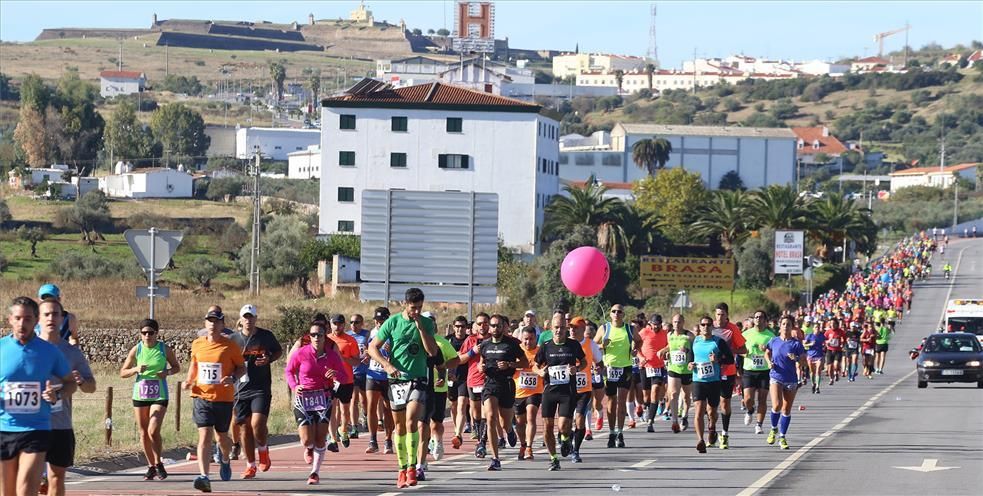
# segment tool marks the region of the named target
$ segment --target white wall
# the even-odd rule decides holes
[[[131,94],[139,93],[142,85],[140,80],[109,78],[100,78],[100,95],[105,98]]]
[[[557,168],[559,128],[557,121],[535,113],[353,108],[324,107],[322,114],[320,223],[319,230],[322,234],[338,232],[338,220],[354,221],[355,234],[361,231],[361,194],[364,189],[404,189],[408,190],[493,192],[499,194],[499,231],[505,243],[530,254],[538,250],[537,234],[542,222],[544,201],[559,191],[558,175],[541,171],[541,159],[548,160],[553,171]],[[471,158],[469,170],[438,168],[438,153],[466,154]],[[390,168],[390,152],[407,153],[407,168]],[[392,116],[407,116],[408,132],[391,132]],[[446,117],[463,118],[462,133],[446,133]],[[339,167],[339,151],[355,151],[355,167]],[[341,114],[357,115],[355,130],[339,130]],[[338,202],[338,186],[355,188],[353,202]],[[548,136],[539,135],[540,123]]]
[[[105,176],[99,179],[99,187],[108,197],[125,198],[189,198],[193,196],[193,179],[190,174],[174,170],[165,171],[141,172]]]
[[[320,140],[320,131],[315,129],[264,128],[253,127],[238,129],[236,137],[236,157],[242,159],[252,158],[254,151],[254,147],[258,146],[261,154],[265,157],[274,160],[287,160],[289,153],[305,150],[309,146],[318,144]]]
[[[304,151],[291,153],[288,157],[288,170],[287,177],[291,179],[319,179],[321,176],[321,153],[319,147],[312,147]]]

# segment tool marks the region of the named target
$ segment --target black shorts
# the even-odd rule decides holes
[[[542,405],[543,396],[542,393],[538,393],[522,398],[516,398],[514,406],[516,415],[526,415],[528,406],[531,405],[538,407]]]
[[[452,384],[448,383],[448,393],[447,397],[449,401],[453,402],[458,400],[459,397],[468,398],[468,389],[465,381],[457,382]]]
[[[622,367],[622,373],[618,381],[611,381],[610,379],[606,379],[605,392],[606,396],[612,396],[616,395],[618,389],[629,389],[630,384],[632,377],[631,366]]]
[[[216,432],[223,433],[228,432],[233,413],[233,402],[214,402],[198,398],[193,398],[193,408],[192,417],[197,427],[212,427]]]
[[[825,359],[827,364],[831,364],[841,361],[843,356],[843,352],[839,351],[827,350],[825,355]]]
[[[438,423],[443,422],[446,417],[446,413],[448,393],[446,392],[432,392],[428,391],[427,394],[426,403],[427,409],[425,418]]]
[[[855,356],[853,355],[857,355],[861,352],[859,347],[857,348],[845,348],[844,351],[844,355],[848,357]]]
[[[687,386],[693,384],[692,378],[692,374],[680,374],[672,371],[668,371],[668,376],[672,378],[677,378],[681,380],[683,386]]]
[[[887,352],[889,348],[889,345],[885,343],[886,344],[877,344],[875,345],[875,349],[876,353]]]
[[[574,414],[583,417],[585,417],[590,410],[593,403],[593,391],[587,391],[585,392],[577,393]]]
[[[633,368],[629,385],[629,389],[633,389],[637,386],[642,384],[642,380],[641,375],[639,371]]]
[[[488,380],[486,377],[486,382],[484,388],[481,393],[481,401],[483,403],[491,398],[497,398],[499,408],[504,409],[509,409],[514,407],[515,401],[515,384],[513,380],[509,379],[505,379],[501,382],[493,380]]]
[[[18,457],[20,453],[44,453],[49,450],[51,443],[51,431],[45,430],[33,430],[35,431],[15,432],[0,432],[0,460],[5,461],[11,460]]]
[[[605,384],[603,378],[602,378],[601,382],[592,382],[592,390],[596,390],[603,389],[605,388]]]
[[[482,397],[484,386],[479,386],[475,387],[467,387],[468,393],[468,398],[472,401],[482,402]],[[477,392],[476,389],[481,389]]]
[[[58,429],[50,431],[50,438],[51,442],[50,447],[46,454],[46,462],[54,466],[66,468],[74,465],[74,458],[76,443],[76,438],[72,429]]]
[[[355,374],[354,377],[354,384],[356,388],[365,391],[367,382],[367,376],[363,374],[364,375],[359,375]]]
[[[339,400],[343,404],[349,404],[353,398],[354,390],[354,383],[350,383],[348,384],[341,384],[338,388],[334,393],[334,398]]]
[[[154,405],[160,405],[167,409],[170,400],[164,399],[161,400],[146,401],[138,400],[132,400],[133,407],[138,408],[148,408]]]
[[[719,382],[720,386],[720,390],[719,392],[720,398],[729,400],[733,395],[734,386],[735,382],[735,376],[727,376],[725,380],[722,378]]]
[[[758,371],[754,371],[744,370],[742,377],[742,385],[743,389],[757,389],[768,390],[770,381],[769,372],[768,370]]]
[[[430,388],[427,384],[425,379],[407,381],[395,380],[390,382],[390,386],[387,393],[392,412],[405,411],[409,402],[418,402],[423,403],[426,407],[426,397],[428,396]],[[394,388],[402,388],[405,383],[409,383],[408,390],[405,391],[407,398],[394,398],[395,391]],[[399,393],[404,393],[403,389],[399,389]]]
[[[643,371],[642,376],[642,387],[646,390],[650,390],[652,386],[659,385],[663,385],[667,383],[667,376],[665,368],[659,368],[657,374],[659,374],[653,377],[648,377],[648,373],[647,369]]]
[[[388,384],[389,384],[387,380],[379,380],[370,378],[367,378],[366,381],[365,391],[375,391],[384,393],[388,393]]]
[[[704,382],[695,381],[693,384],[692,398],[694,402],[700,401],[704,401],[710,406],[715,408],[719,405],[721,397],[721,389],[723,385],[722,381]]]
[[[554,390],[547,389],[543,394],[543,398],[541,410],[541,417],[545,419],[558,416],[566,418],[572,418],[573,416],[577,398],[575,391],[571,388],[561,388]]]
[[[333,404],[331,391],[325,391],[325,409],[321,410],[306,410],[301,400],[301,395],[294,393],[292,403],[292,409],[298,426],[312,425],[320,423],[329,423],[331,418],[332,406]]]
[[[250,419],[253,414],[261,414],[268,417],[270,412],[272,395],[260,394],[252,397],[244,398],[237,398],[234,404],[235,416],[236,424],[240,425],[246,423]]]

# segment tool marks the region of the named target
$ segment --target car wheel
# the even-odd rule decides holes
[[[919,380],[918,382],[917,380],[917,388],[922,389],[927,388],[928,384],[927,381],[923,381]]]

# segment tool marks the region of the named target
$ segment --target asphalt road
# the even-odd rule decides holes
[[[743,415],[735,398],[729,450],[710,448],[707,454],[697,454],[692,430],[673,435],[667,422],[657,422],[654,435],[640,428],[625,431],[627,449],[606,449],[604,431],[582,449],[583,465],[564,462],[561,472],[548,472],[546,450],[540,450],[535,461],[516,461],[516,448],[503,451],[503,472],[486,472],[487,460],[475,460],[467,443],[459,452],[448,447],[446,459],[432,463],[428,481],[406,491],[395,488],[395,456],[364,455],[365,439],[354,440],[351,448],[327,457],[316,491],[321,494],[389,494],[427,493],[524,494],[562,491],[564,495],[631,494],[650,495],[662,490],[677,494],[806,494],[813,496],[828,494],[980,494],[983,487],[983,425],[980,420],[983,409],[983,391],[973,384],[933,385],[918,391],[907,351],[937,327],[947,298],[983,296],[983,241],[954,239],[945,255],[954,261],[956,278],[946,282],[938,269],[932,279],[918,285],[912,310],[902,321],[891,344],[885,374],[849,384],[844,380],[814,396],[804,389],[798,396],[788,437],[792,449],[786,451],[766,444],[763,437],[742,423]],[[315,489],[305,484],[306,469],[296,444],[273,448],[274,469],[249,482],[236,479],[243,465],[234,461],[235,478],[228,482],[218,481],[217,468],[212,466],[213,491],[228,494],[303,494]],[[197,494],[190,485],[197,469],[193,462],[173,465],[170,479],[145,483],[139,470],[93,477],[71,476],[68,494]]]

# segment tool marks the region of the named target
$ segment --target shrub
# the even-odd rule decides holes
[[[277,309],[281,317],[274,323],[271,329],[278,341],[285,346],[289,347],[303,332],[307,332],[311,321],[313,317],[319,310],[310,307],[302,306],[278,306]],[[327,311],[323,312],[327,315]]]
[[[143,211],[130,215],[126,220],[127,226],[131,229],[148,229],[152,227],[155,227],[159,229],[172,229],[170,218],[151,212]]]
[[[142,277],[142,271],[132,258],[125,262],[116,260],[94,253],[76,252],[63,252],[49,265],[48,272],[64,280],[84,280],[100,278],[125,279],[138,279]]]
[[[250,239],[249,232],[236,222],[233,222],[226,228],[221,237],[219,242],[222,251],[230,258],[234,259],[241,249]]]
[[[0,254],[0,272],[2,272],[7,268],[8,264],[8,262],[5,256],[1,253]]]
[[[189,263],[184,265],[179,272],[182,277],[188,282],[196,285],[201,288],[210,288],[211,280],[218,276],[223,267],[211,260],[211,258],[203,256],[197,256]]]

